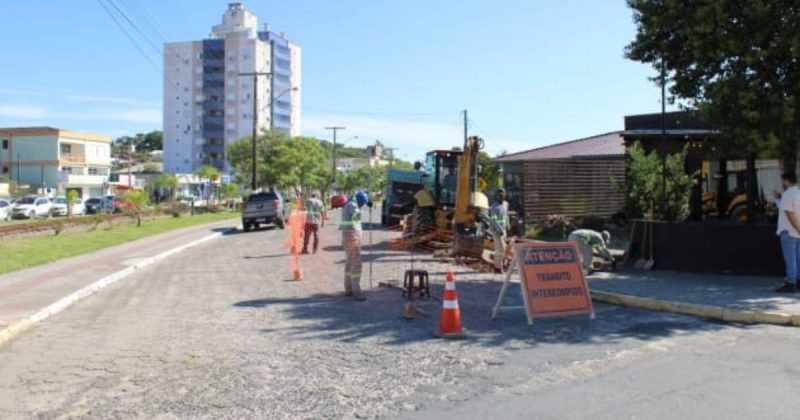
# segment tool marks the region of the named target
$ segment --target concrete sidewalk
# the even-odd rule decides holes
[[[68,306],[75,301],[131,273],[137,269],[200,242],[212,239],[228,230],[236,228],[239,222],[236,218],[224,221],[190,227],[152,236],[85,255],[69,258],[0,276],[0,345],[32,324]]]
[[[773,288],[782,282],[781,278],[737,276],[714,274],[682,273],[677,272],[624,270],[614,273],[597,273],[588,277],[594,300],[623,305],[692,315],[731,322],[764,323],[800,326],[800,294],[781,294],[773,292]]]

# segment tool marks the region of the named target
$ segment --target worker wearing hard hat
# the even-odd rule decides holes
[[[346,256],[344,271],[344,284],[346,296],[351,296],[358,301],[363,301],[367,298],[362,294],[360,286],[360,280],[362,268],[361,258],[360,254],[361,250],[362,226],[361,218],[362,218],[361,208],[369,203],[369,197],[367,193],[363,191],[357,191],[352,199],[348,200],[342,210],[342,218],[340,228],[342,232],[342,244],[344,248]]]
[[[505,199],[506,193],[503,188],[498,188],[495,193],[495,198],[489,210],[489,215],[492,225],[491,233],[492,232],[495,245],[494,264],[496,271],[502,271],[504,268],[504,261],[506,250],[507,234],[510,224],[508,213],[508,203]]]
[[[568,237],[568,241],[576,243],[580,253],[583,267],[586,273],[591,273],[593,270],[593,260],[595,255],[603,258],[606,262],[610,263],[614,266],[614,260],[608,248],[610,241],[610,233],[607,231],[598,232],[590,229],[579,229],[570,233]]]

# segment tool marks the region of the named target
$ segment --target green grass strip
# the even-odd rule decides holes
[[[226,220],[241,217],[239,212],[223,212],[173,218],[166,218],[154,220],[143,219],[141,227],[136,227],[135,222],[110,227],[104,221],[93,231],[69,232],[63,232],[58,235],[47,235],[16,239],[0,238],[0,274],[7,273],[56,261],[61,259],[85,254],[140,239],[149,236],[187,227]]]

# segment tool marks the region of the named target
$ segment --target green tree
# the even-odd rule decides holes
[[[141,217],[144,210],[149,203],[149,196],[146,191],[138,190],[130,190],[122,194],[121,200],[128,205],[126,207],[132,212],[136,219],[137,223],[137,227],[141,226]]]
[[[268,169],[271,173],[268,177],[274,179],[273,186],[283,189],[294,189],[297,195],[309,189],[323,189],[328,181],[327,167],[324,152],[317,139],[307,137],[297,137],[293,139],[282,140],[276,143],[270,154],[266,156]]]
[[[179,186],[179,180],[174,174],[164,173],[155,178],[152,182],[152,188],[158,188],[162,190],[169,190],[169,200],[172,207],[174,207],[176,195],[177,190]]]
[[[626,50],[627,58],[653,65],[670,85],[670,93],[696,109],[725,136],[726,140],[715,146],[728,156],[737,154],[741,157],[751,154],[767,157],[779,156],[785,170],[794,170],[797,163],[798,139],[800,135],[800,61],[797,54],[800,49],[800,5],[794,0],[749,0],[745,2],[725,0],[702,0],[689,2],[676,0],[628,0],[638,27],[636,37]]]
[[[69,219],[72,215],[72,207],[74,202],[79,198],[79,194],[77,190],[73,189],[69,189],[66,193],[67,211],[67,216]]]
[[[274,168],[269,167],[270,162],[269,158],[277,145],[290,139],[287,133],[279,130],[272,130],[268,131],[263,131],[257,138],[257,148],[258,158],[257,165],[258,185],[263,186],[274,186],[276,183]],[[236,178],[238,182],[244,185],[251,185],[252,153],[252,137],[245,137],[229,145],[226,150],[226,156],[229,162],[236,172]]]
[[[218,168],[208,165],[204,165],[194,173],[202,181],[210,182],[208,183],[213,186],[215,182],[219,180],[220,176],[220,172]],[[212,192],[212,188],[205,188],[204,191],[206,196],[204,198],[207,204],[210,200]]]
[[[637,218],[652,214],[655,219],[673,222],[682,222],[689,216],[689,206],[691,191],[696,181],[695,174],[685,174],[685,165],[688,149],[667,156],[666,161],[667,178],[666,187],[666,203],[662,198],[662,161],[656,152],[646,153],[638,142],[626,149],[628,178],[627,199],[627,212],[630,217]]]
[[[232,200],[237,198],[241,196],[240,189],[238,185],[234,183],[228,183],[220,186],[219,192],[221,199],[228,200]]]

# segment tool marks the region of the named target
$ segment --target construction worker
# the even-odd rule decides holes
[[[599,232],[589,229],[579,229],[570,233],[568,237],[568,241],[577,243],[581,258],[583,267],[586,273],[590,273],[594,272],[593,261],[595,255],[599,256],[612,265],[613,269],[615,266],[615,261],[608,249],[608,245],[610,242],[610,233],[607,231]]]
[[[306,218],[304,233],[304,240],[302,254],[309,254],[308,250],[308,246],[310,238],[313,234],[313,253],[317,252],[319,242],[318,237],[318,231],[320,227],[324,227],[324,206],[321,200],[317,199],[317,192],[312,192],[309,199],[305,202]]]
[[[344,271],[344,284],[346,296],[351,296],[357,301],[363,301],[367,299],[362,293],[360,287],[360,281],[362,266],[360,255],[362,234],[361,210],[369,201],[369,197],[367,193],[359,190],[354,195],[344,206],[342,210],[342,218],[340,226],[342,233],[342,242],[346,256]]]
[[[507,233],[510,226],[508,211],[508,203],[505,199],[505,189],[499,188],[495,194],[495,199],[489,210],[490,224],[490,233],[492,234],[495,245],[494,265],[496,271],[502,272],[504,268],[504,261],[506,250]]]

